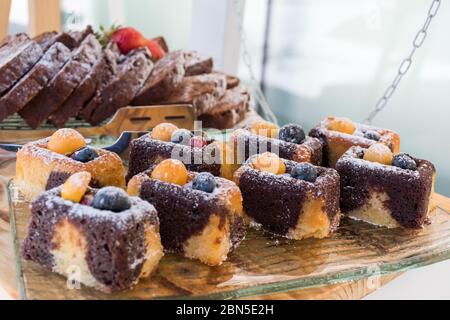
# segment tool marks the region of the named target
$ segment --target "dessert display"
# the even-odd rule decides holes
[[[67,278],[105,292],[115,292],[129,289],[156,270],[164,251],[180,256],[199,261],[209,266],[220,266],[245,238],[245,220],[254,228],[288,239],[327,238],[338,228],[342,212],[350,217],[388,228],[419,229],[429,221],[436,170],[431,162],[400,153],[400,136],[393,131],[357,123],[345,118],[327,117],[307,134],[299,124],[280,126],[264,121],[257,121],[233,132],[228,142],[211,139],[206,133],[187,130],[168,123],[160,123],[148,133],[130,143],[129,168],[127,175],[121,158],[113,152],[88,146],[84,137],[74,130],[64,128],[71,119],[84,120],[83,125],[101,126],[122,107],[189,104],[204,127],[225,129],[234,127],[244,119],[253,102],[250,92],[237,78],[215,70],[212,58],[197,52],[184,50],[170,51],[163,37],[147,39],[136,28],[116,27],[96,32],[89,26],[80,31],[47,32],[31,38],[25,34],[12,35],[0,42],[0,121],[7,123],[18,114],[31,129],[38,129],[48,122],[59,129],[50,137],[26,144],[18,151],[14,184],[31,204],[31,219],[22,250],[23,257]],[[196,261],[196,268],[207,268]]]
[[[309,238],[324,238],[329,236],[338,226],[340,220],[339,199],[339,176],[335,169],[318,167],[306,162],[300,163],[283,159],[272,153],[263,153],[252,157],[240,168],[235,172],[234,180],[242,192],[244,211],[253,226],[283,237],[299,240]]]
[[[378,143],[366,148],[356,146],[347,151],[337,162],[336,168],[341,178],[341,208],[343,213],[370,223],[391,228],[399,227],[406,228],[419,228],[425,224],[431,208],[431,198],[434,188],[435,167],[428,161],[414,158],[404,153],[393,155],[390,149],[383,144]]]
[[[156,268],[163,254],[159,231],[159,222],[156,210],[152,205],[136,197],[130,197],[122,189],[115,187],[108,187],[97,190],[89,187],[91,176],[90,172],[78,172],[72,176],[61,186],[42,193],[31,205],[32,216],[28,234],[22,249],[24,258],[38,263],[44,267],[69,279],[105,292],[115,292],[131,288],[142,278],[148,277]]]
[[[31,200],[43,192],[63,184],[71,174],[82,171],[90,172],[92,177],[91,182],[92,187],[114,186],[125,188],[125,170],[122,161],[119,156],[114,153],[101,149],[88,147],[83,136],[73,129],[60,129],[50,137],[26,144],[21,149],[17,154],[16,167],[16,174],[14,179],[14,183],[19,189],[24,196],[26,200]]]
[[[334,168],[339,158],[352,146],[359,146],[363,148],[367,148],[376,143],[384,143],[395,154],[400,151],[400,137],[396,132],[386,129],[379,128],[362,124],[356,123],[346,118],[333,117],[331,116],[322,121],[310,131],[309,135],[319,139],[323,145],[323,165]]]
[[[10,36],[3,40],[0,47],[0,122],[17,112],[29,127],[36,129],[48,122],[59,128],[63,128],[71,118],[83,119],[93,126],[100,125],[116,113],[118,109],[129,106],[188,104],[193,106],[198,117],[210,126],[222,129],[231,127],[243,119],[251,104],[250,92],[241,85],[239,79],[214,70],[212,58],[203,55],[195,51],[176,51],[170,52],[164,38],[147,39],[136,29],[128,27],[112,27],[111,31],[103,28],[97,33],[89,26],[82,31],[54,32],[46,32],[31,39],[25,34]]]
[[[320,165],[322,160],[322,145],[318,139],[306,136],[302,127],[295,124],[289,124],[280,128],[276,125],[265,121],[255,122],[243,129],[235,130],[232,134],[231,139],[234,149],[237,163],[243,163],[253,155],[262,153],[269,151],[278,154],[281,158],[298,162],[308,162],[316,165]]]
[[[165,251],[177,253],[192,259],[197,259],[206,264],[212,266],[220,265],[226,260],[229,253],[238,246],[244,237],[244,229],[242,213],[242,197],[239,188],[231,181],[216,177],[206,172],[199,173],[189,172],[184,164],[180,161],[172,159],[167,159],[156,165],[152,165],[148,170],[133,177],[128,184],[128,193],[133,196],[138,196],[154,205],[158,212],[160,223],[160,231],[162,243]]]
[[[179,129],[175,125],[168,123],[162,123],[152,129],[152,132],[132,141],[130,149],[130,156],[127,180],[140,173],[145,171],[152,165],[171,158],[179,160],[185,164],[189,171],[202,172],[208,172],[216,176],[220,176],[231,180],[236,167],[232,153],[232,148],[229,144],[209,139],[203,131],[200,135],[195,135],[194,132],[184,129]]]

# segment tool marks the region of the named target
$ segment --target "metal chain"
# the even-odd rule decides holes
[[[375,106],[375,108],[366,119],[365,122],[370,124],[375,117],[385,108],[388,102],[396,90],[399,84],[405,75],[409,70],[412,64],[414,55],[416,52],[416,50],[422,46],[428,33],[428,29],[431,22],[438,12],[439,8],[440,8],[441,0],[432,0],[431,4],[428,11],[427,17],[423,26],[417,33],[412,43],[413,47],[408,56],[401,63],[398,69],[397,74],[390,86],[386,89],[382,97],[378,101]]]
[[[234,0],[234,6],[239,23],[238,25],[239,31],[241,35],[242,55],[242,59],[246,67],[250,77],[254,91],[254,95],[255,99],[259,104],[261,108],[263,118],[266,120],[277,124],[278,120],[271,109],[264,94],[261,89],[259,82],[256,78],[254,71],[252,62],[252,58],[249,52],[247,45],[247,35],[244,28],[244,19],[243,12],[240,5],[239,0]]]

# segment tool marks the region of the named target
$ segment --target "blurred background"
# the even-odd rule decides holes
[[[345,116],[357,121],[363,121],[395,76],[400,63],[410,52],[414,37],[426,18],[430,1],[418,0],[234,0],[167,0],[163,2],[154,0],[63,0],[62,5],[63,29],[75,29],[90,24],[96,29],[101,25],[108,26],[114,23],[136,27],[149,37],[163,35],[172,49],[195,49],[214,56],[216,68],[237,74],[245,81],[250,82],[248,60],[241,59],[246,50],[251,58],[251,68],[257,81],[261,84],[271,107],[282,124],[289,122],[300,123],[308,130],[327,115]],[[450,42],[447,37],[450,26],[450,11],[447,3],[442,3],[440,11],[432,23],[424,46],[418,50],[410,70],[384,111],[375,118],[374,125],[393,129],[402,136],[402,151],[433,161],[437,168],[437,191],[450,197]],[[27,0],[13,0],[10,32],[26,31],[27,22]],[[241,40],[240,20],[245,32],[245,46]]]

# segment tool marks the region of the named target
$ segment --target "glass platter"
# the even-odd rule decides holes
[[[347,282],[378,275],[385,275],[431,264],[450,258],[450,224],[449,213],[438,207],[433,211],[432,223],[421,230],[407,230],[379,228],[362,222],[344,218],[336,234],[331,239],[294,241],[271,236],[259,231],[249,230],[247,237],[236,251],[229,255],[229,260],[219,267],[209,267],[198,262],[169,254],[162,259],[158,271],[151,277],[142,281],[134,289],[115,294],[109,295],[84,287],[80,289],[69,289],[65,278],[50,272],[34,263],[21,259],[20,250],[23,239],[26,235],[30,213],[28,204],[22,201],[11,182],[8,187],[12,231],[15,245],[20,292],[21,297],[25,299],[172,299],[183,298],[230,299],[275,293]]]

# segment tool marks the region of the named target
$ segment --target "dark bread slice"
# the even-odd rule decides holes
[[[214,73],[209,74],[205,74],[188,77],[185,77],[182,82],[172,94],[168,98],[163,101],[160,101],[161,104],[192,104],[197,115],[204,113],[204,110],[208,109],[210,104],[215,105],[226,92],[227,84],[226,77],[224,74]]]
[[[45,53],[53,44],[59,42],[63,44],[68,48],[72,50],[78,46],[79,45],[74,38],[67,33],[65,32],[58,33],[54,31],[50,31],[52,32],[45,32],[33,38],[33,40],[39,44]]]
[[[225,75],[227,83],[227,89],[232,89],[240,85],[240,80],[238,77],[231,75],[225,73],[221,71],[214,70],[212,73],[215,74],[220,74]]]
[[[240,79],[238,77],[230,75],[226,75],[227,83],[227,89],[232,89],[240,85]]]
[[[172,93],[181,83],[185,74],[184,63],[185,61],[183,52],[179,51],[175,51],[170,53],[156,63],[150,75],[131,103],[133,105],[149,105],[157,103],[169,97]]]
[[[4,38],[2,40],[0,43],[0,49],[5,46],[12,43],[14,41],[28,40],[29,38],[27,34],[25,33],[17,33],[19,34],[8,35]]]
[[[117,57],[116,53],[108,49],[105,49],[100,60],[96,63],[91,71],[78,87],[64,103],[64,104],[49,117],[49,121],[57,127],[60,128],[64,127],[69,118],[77,116],[86,104],[88,102],[94,97],[97,89],[101,90],[102,86],[109,82],[115,73],[115,64]],[[86,116],[88,120],[90,115]]]
[[[0,121],[20,110],[38,94],[47,84],[63,66],[70,57],[71,51],[61,43],[56,43],[50,47],[50,48],[29,72],[11,89],[4,96],[0,98]]]
[[[114,77],[105,87],[98,90],[94,98],[88,104],[84,111],[87,114],[91,114],[88,120],[92,125],[97,125],[111,116],[120,108],[127,106],[135,96],[138,91],[148,77],[152,69],[153,65],[151,61],[151,55],[147,48],[133,51],[119,61],[118,70]]]
[[[35,42],[30,39],[26,34],[18,34],[13,36],[8,37],[0,49],[0,96],[2,95],[16,83],[27,73],[42,56],[44,53],[40,46]]]
[[[80,31],[69,31],[68,33],[75,41],[76,46],[79,46],[89,35],[94,34],[94,31],[92,27],[93,26],[87,25],[86,28]]]
[[[89,35],[76,50],[73,51],[70,59],[41,92],[29,103],[18,112],[29,126],[34,129],[39,127],[42,123],[46,121],[49,115],[58,109],[77,87],[90,71],[95,63],[101,56],[102,48],[94,35]]]
[[[231,128],[244,119],[246,113],[249,109],[251,99],[250,94],[246,88],[239,86],[226,91],[225,95],[213,106],[208,110],[204,110],[204,113],[199,116],[198,120],[202,121],[203,127],[222,129],[226,129]]]
[[[213,61],[212,57],[208,57],[201,54],[196,51],[184,51],[185,63],[185,76],[191,76],[208,73],[211,73],[213,69]]]
[[[162,48],[164,52],[168,53],[169,52],[169,48],[166,41],[164,37],[160,36],[152,39],[154,41]]]
[[[72,50],[79,46],[85,38],[89,35],[93,33],[93,30],[91,26],[87,26],[84,30],[80,31],[59,32],[53,31],[45,32],[33,38],[33,40],[39,44],[44,51],[48,50],[54,43],[59,42],[63,43],[67,47]]]

